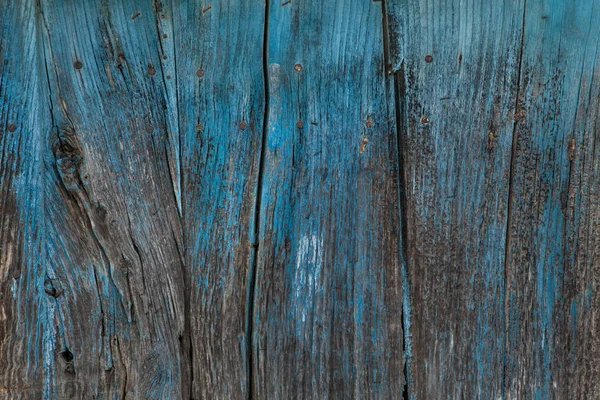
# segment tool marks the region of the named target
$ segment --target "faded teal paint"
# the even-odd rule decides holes
[[[351,2],[270,2],[266,60],[269,90],[263,161],[254,316],[253,368],[257,377],[253,393],[254,398],[279,398],[300,397],[317,398],[361,396],[383,398],[401,395],[403,387],[402,324],[402,286],[400,270],[398,186],[398,169],[393,81],[386,74],[383,50],[382,5],[368,0]]]
[[[0,189],[0,358],[9,365],[0,375],[0,392],[12,398],[326,398],[349,397],[430,399],[455,398],[598,398],[600,387],[590,379],[600,366],[600,345],[594,330],[597,324],[600,207],[599,72],[600,5],[594,0],[509,0],[487,4],[453,1],[437,4],[423,0],[297,2],[216,1],[103,1],[26,0],[0,3],[1,58]]]

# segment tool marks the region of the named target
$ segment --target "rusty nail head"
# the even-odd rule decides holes
[[[359,152],[361,154],[363,154],[366,147],[368,143],[368,138],[364,137],[362,141]]]
[[[372,127],[374,123],[373,120],[369,119],[366,122],[366,124],[367,128],[371,128]]]
[[[304,125],[304,122],[302,120],[298,120],[300,121],[297,121],[296,125],[299,129],[303,129]]]
[[[421,123],[425,125],[429,124],[430,122],[429,118],[427,116],[423,116],[421,119]]]
[[[8,126],[8,131],[13,132],[15,132],[17,128],[15,124],[11,124],[9,125]]]
[[[245,130],[247,127],[247,126],[246,122],[241,122],[239,126],[239,127],[241,130]]]
[[[83,66],[82,62],[78,60],[77,59],[74,63],[74,67],[75,69],[80,70]]]
[[[203,69],[198,69],[196,72],[197,77],[202,78],[204,77],[205,73]]]
[[[299,72],[302,71],[302,65],[300,64],[296,64],[294,67],[295,71]]]
[[[168,37],[167,34],[163,34],[163,38],[166,39]]]
[[[433,56],[431,55],[427,55],[425,56],[425,60],[427,63],[431,63],[433,60]]]
[[[148,72],[150,76],[154,76],[156,73],[156,71],[154,67],[153,66],[149,66],[148,68]]]
[[[146,131],[149,133],[153,133],[154,129],[154,127],[150,125],[146,127]]]

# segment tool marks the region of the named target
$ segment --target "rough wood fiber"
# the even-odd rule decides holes
[[[174,2],[175,49],[177,56],[177,82],[182,151],[182,180],[185,256],[188,273],[191,358],[193,365],[192,399],[245,399],[250,385],[247,354],[248,340],[247,313],[251,312],[248,291],[254,252],[254,220],[265,103],[264,97],[263,42],[265,6],[263,2],[251,0],[221,0],[209,2]]]
[[[167,87],[169,65],[163,66],[163,53],[157,25],[159,17],[149,1],[73,2],[42,0],[40,14],[45,37],[43,53],[51,95],[52,129],[44,140],[46,244],[48,248],[48,285],[62,294],[56,298],[46,295],[55,310],[46,317],[52,320],[54,336],[44,341],[47,362],[55,369],[48,398],[180,398],[188,395],[188,355],[181,339],[185,329],[184,273],[182,255],[182,232],[177,205],[177,176],[173,174],[174,146]]]
[[[45,80],[45,74],[38,57],[41,48],[35,10],[35,1],[0,2],[0,96],[1,102],[0,147],[0,358],[2,366],[0,370],[0,399],[42,398],[45,394],[49,394],[57,372],[56,365],[62,362],[59,354],[60,348],[54,349],[57,337],[56,321],[57,309],[56,301],[44,293],[44,281],[46,277],[45,253],[42,244],[44,237],[43,215],[44,195],[42,148],[43,137],[50,129],[51,125]]]
[[[508,284],[508,330],[506,384],[506,398],[573,399],[600,399],[600,388],[597,378],[600,373],[600,354],[598,286],[600,279],[600,248],[598,228],[600,221],[599,187],[600,167],[600,127],[598,123],[600,115],[600,74],[599,70],[600,4],[594,0],[572,2],[559,0],[531,1],[527,0],[524,40],[514,154],[509,245]]]
[[[523,18],[523,1],[473,2],[449,1],[442,4],[423,0],[391,0],[387,2],[390,46],[390,66],[397,74],[400,88],[399,99],[401,112],[399,119],[405,187],[404,205],[406,233],[405,241],[410,299],[404,306],[408,311],[407,372],[410,399],[496,399],[502,397],[505,336],[504,277],[506,228],[513,125]]]
[[[270,2],[268,28],[268,69],[269,107],[264,147],[259,236],[254,315],[253,360],[253,398],[266,399],[311,398],[315,399],[366,398],[398,398],[403,391],[403,341],[401,321],[402,295],[399,240],[399,218],[396,131],[392,81],[386,75],[383,58],[382,5],[369,0],[347,1],[336,0],[321,2]]]

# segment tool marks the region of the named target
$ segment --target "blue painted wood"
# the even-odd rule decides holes
[[[179,398],[187,396],[188,360],[181,337],[186,330],[182,236],[177,200],[178,196],[177,157],[177,131],[173,132],[169,83],[174,77],[173,62],[163,50],[163,43],[171,32],[160,32],[160,12],[148,1],[71,2],[43,0],[36,14],[45,39],[41,53],[50,92],[52,128],[42,142],[46,164],[45,187],[50,200],[45,210],[49,266],[47,274],[52,288],[62,291],[60,297],[45,296],[57,304],[51,317],[54,337],[44,341],[45,360],[53,370],[50,398]]]
[[[1,101],[0,132],[0,358],[2,366],[0,373],[0,398],[14,399],[47,397],[55,393],[53,385],[55,374],[52,349],[57,339],[57,328],[55,324],[56,302],[48,300],[44,290],[46,255],[42,243],[45,236],[42,210],[45,206],[44,185],[43,139],[51,126],[47,87],[43,82],[45,74],[38,55],[42,50],[39,27],[36,23],[35,1],[0,2],[0,97]]]
[[[390,44],[390,66],[397,74],[401,90],[399,97],[402,113],[399,119],[405,187],[404,209],[406,230],[405,240],[409,290],[410,329],[407,333],[408,387],[410,398],[421,399],[503,398],[505,331],[505,260],[511,154],[524,2],[519,0],[469,3],[451,1],[438,4],[422,0],[389,0],[388,17]]]
[[[189,338],[191,342],[192,384],[191,397],[198,399],[242,399],[249,395],[250,376],[248,352],[250,329],[247,318],[252,307],[248,292],[253,275],[252,266],[256,242],[254,225],[265,102],[263,72],[264,3],[251,0],[220,0],[209,2],[173,2],[173,24],[175,28],[175,49],[177,57],[177,78],[179,121],[181,143],[184,244],[189,302]]]
[[[338,0],[322,2],[270,2],[268,33],[268,67],[269,104],[264,146],[259,222],[259,242],[254,303],[253,369],[256,379],[253,385],[252,398],[399,398],[403,391],[402,282],[400,256],[397,149],[393,81],[387,76],[384,63],[383,20],[382,4],[366,0],[350,2]]]
[[[0,1],[0,356],[0,399],[266,398],[480,398],[599,399],[600,341],[597,334],[600,237],[599,53],[600,5],[594,0],[513,0],[473,3],[450,0],[442,4],[419,0],[298,2],[112,0],[102,1]]]
[[[595,378],[600,367],[600,349],[597,335],[599,267],[598,252],[598,192],[600,162],[597,143],[600,137],[598,123],[600,108],[599,42],[600,34],[600,4],[593,0],[575,2],[559,0],[527,1],[525,16],[525,30],[514,153],[510,227],[507,302],[509,319],[507,351],[506,396],[511,398],[562,399],[591,399],[600,397],[600,386]]]

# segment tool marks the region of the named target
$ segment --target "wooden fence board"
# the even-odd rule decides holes
[[[44,231],[42,210],[44,206],[42,139],[51,126],[44,70],[37,57],[41,49],[34,1],[0,2],[0,96],[1,102],[0,147],[0,358],[2,366],[0,373],[0,399],[42,398],[44,392],[52,390],[54,371],[54,354],[48,352],[49,347],[55,340],[55,323],[56,303],[48,300],[44,292],[45,270],[45,256],[43,247]]]
[[[393,398],[401,395],[403,388],[403,345],[401,319],[402,295],[399,240],[398,167],[393,86],[384,69],[382,11],[381,3],[364,0],[349,2],[336,0],[323,2],[271,1],[268,23],[268,70],[269,104],[264,151],[255,300],[253,351],[254,398],[286,399],[291,398]]]
[[[55,239],[46,241],[51,262],[50,272],[55,275],[54,286],[63,293],[57,300],[57,336],[52,353],[68,348],[71,360],[56,376],[59,398],[181,398],[186,392],[188,355],[182,352],[180,337],[185,332],[185,307],[182,232],[176,198],[177,187],[170,172],[174,132],[170,132],[166,83],[171,78],[161,64],[163,56],[154,6],[148,1],[70,2],[49,0],[41,2],[41,16],[46,36],[44,54],[51,94],[53,130],[43,143],[56,159],[48,164],[48,192],[58,201],[48,208],[48,235]]]
[[[400,87],[399,98],[402,112],[399,119],[405,187],[404,205],[406,233],[405,242],[410,297],[409,301],[410,329],[407,333],[408,387],[410,397],[419,399],[476,398],[502,398],[505,337],[504,276],[506,231],[511,153],[524,2],[519,0],[465,3],[460,1],[450,1],[440,4],[423,0],[391,0],[387,3],[390,47],[390,67],[397,73]]]
[[[521,78],[519,92],[511,200],[508,277],[508,327],[506,391],[507,398],[589,399],[600,397],[600,386],[595,378],[600,370],[598,298],[597,294],[599,279],[598,240],[600,164],[597,143],[600,138],[598,124],[600,87],[599,79],[600,4],[593,0],[570,2],[545,0],[527,2]]]
[[[209,2],[173,2],[179,115],[179,125],[181,133],[182,159],[183,222],[185,242],[185,260],[188,271],[191,354],[193,373],[192,397],[198,399],[243,399],[248,395],[249,381],[248,337],[250,329],[247,319],[252,306],[248,296],[256,240],[254,223],[265,103],[264,94],[263,47],[265,4],[251,0],[220,0]]]

